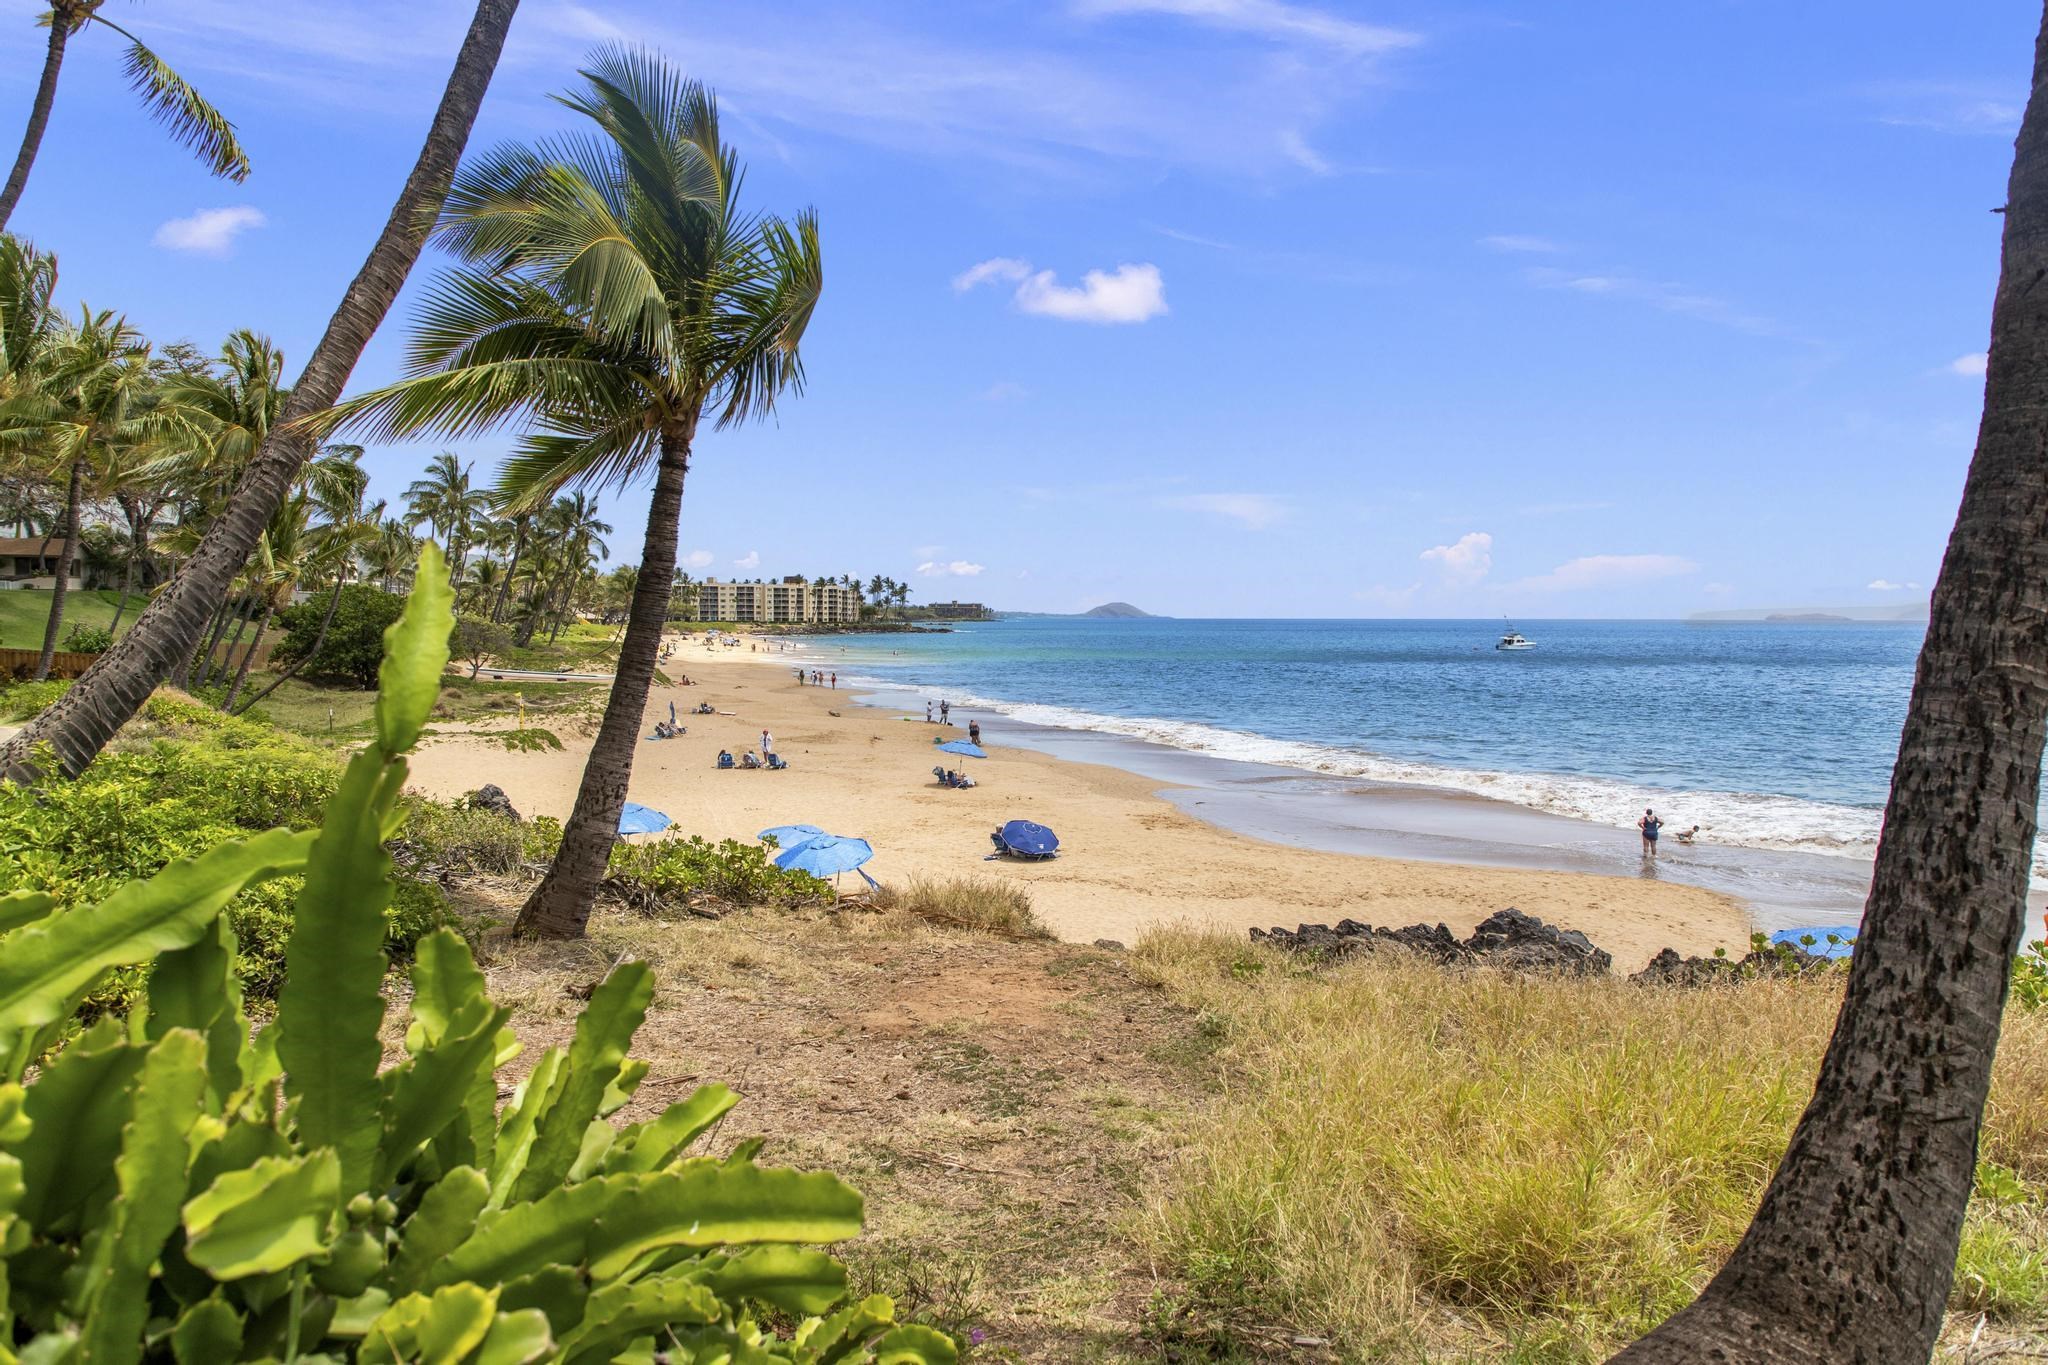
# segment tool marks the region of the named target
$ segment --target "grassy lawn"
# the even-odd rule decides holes
[[[312,738],[357,743],[370,733],[376,696],[373,690],[343,688],[296,679],[286,682],[255,708],[253,715],[281,728]],[[459,721],[516,714],[522,696],[530,720],[560,717],[604,696],[604,685],[583,683],[473,681],[450,674],[443,688],[436,720]]]
[[[24,589],[0,592],[0,648],[40,648],[48,619],[52,595],[49,591]],[[67,595],[64,628],[67,632],[74,623],[104,627],[110,622],[120,598],[119,590],[99,589],[73,592]],[[124,633],[138,612],[138,601],[131,600],[129,610],[122,619],[119,633]]]

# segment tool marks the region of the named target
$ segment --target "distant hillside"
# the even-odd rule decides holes
[[[1099,605],[1083,613],[1084,617],[1123,619],[1150,618],[1152,614],[1142,610],[1128,603],[1119,601]]]
[[[1852,621],[1875,622],[1925,623],[1929,612],[1925,600],[1905,603],[1838,607],[1816,607],[1804,606],[1714,610],[1693,613],[1684,619],[1691,621],[1806,623]]]

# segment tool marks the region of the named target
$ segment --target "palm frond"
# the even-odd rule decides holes
[[[250,164],[235,136],[234,125],[160,57],[126,30],[95,13],[93,19],[129,39],[123,69],[132,90],[141,98],[153,117],[169,131],[175,141],[193,151],[214,175],[239,183],[248,178]]]
[[[622,486],[638,475],[658,456],[658,433],[627,416],[587,431],[551,430],[524,434],[500,468],[494,493],[499,505],[513,511],[530,511],[545,504],[565,488]],[[591,530],[610,530],[594,522]]]

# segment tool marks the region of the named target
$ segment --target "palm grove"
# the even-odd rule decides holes
[[[578,130],[536,147],[508,146],[457,167],[518,1],[480,0],[419,155],[362,267],[295,381],[259,335],[237,334],[212,355],[150,345],[114,314],[54,310],[55,262],[10,238],[0,285],[0,437],[9,521],[46,529],[141,605],[91,670],[0,752],[9,779],[54,782],[83,768],[162,682],[245,691],[251,645],[301,591],[330,614],[352,587],[405,587],[422,532],[445,544],[451,584],[476,622],[531,637],[605,597],[624,622],[614,683],[557,858],[519,916],[526,933],[579,934],[609,855],[675,579],[678,516],[700,434],[760,418],[801,385],[800,343],[823,284],[816,220],[751,210],[710,96],[645,53],[601,53],[563,101]],[[1941,1324],[2013,954],[2021,936],[2048,706],[2048,350],[2048,299],[2031,287],[2048,263],[2048,12],[2009,187],[1983,422],[1919,664],[1869,903],[1839,1023],[1808,1111],[1745,1239],[1697,1302],[1627,1352],[1632,1360],[1926,1360]],[[430,462],[396,511],[371,503],[350,438],[472,437],[515,424],[521,434],[488,491],[453,456]],[[431,235],[451,259],[411,331],[405,379],[343,401],[348,375]],[[220,174],[246,173],[229,124],[132,37],[129,78],[146,105]],[[92,0],[74,0],[50,14],[49,54],[0,215],[13,211],[53,110],[67,41],[103,20]],[[592,569],[605,528],[587,498],[607,484],[653,485],[638,565],[602,584]],[[96,532],[75,534],[86,506],[115,509]]]

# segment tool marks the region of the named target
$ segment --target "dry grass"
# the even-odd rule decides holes
[[[1133,963],[1206,1016],[1224,1044],[1225,1093],[1202,1120],[1144,1224],[1147,1243],[1188,1281],[1185,1297],[1162,1310],[1162,1329],[1207,1341],[1256,1340],[1258,1326],[1276,1324],[1334,1341],[1343,1357],[1592,1359],[1684,1305],[1739,1239],[1809,1092],[1839,1001],[1838,982],[1757,982],[1731,990],[1647,990],[1622,983],[1449,972],[1418,962],[1367,961],[1317,973],[1277,953],[1212,936],[1166,931],[1140,942]],[[2037,1180],[2048,1173],[2048,1030],[2032,1017],[2014,1019],[1998,1070],[1984,1153],[2020,1176],[2019,1202],[1997,1211],[1980,1199],[1960,1265],[1958,1308],[1983,1308],[2011,1325],[2038,1326],[2048,1297]]]
[[[902,888],[886,887],[875,899],[875,907],[903,914],[942,928],[972,931],[1014,940],[1050,940],[1054,937],[1033,912],[1029,891],[1021,885],[991,876],[939,878],[914,875]]]

